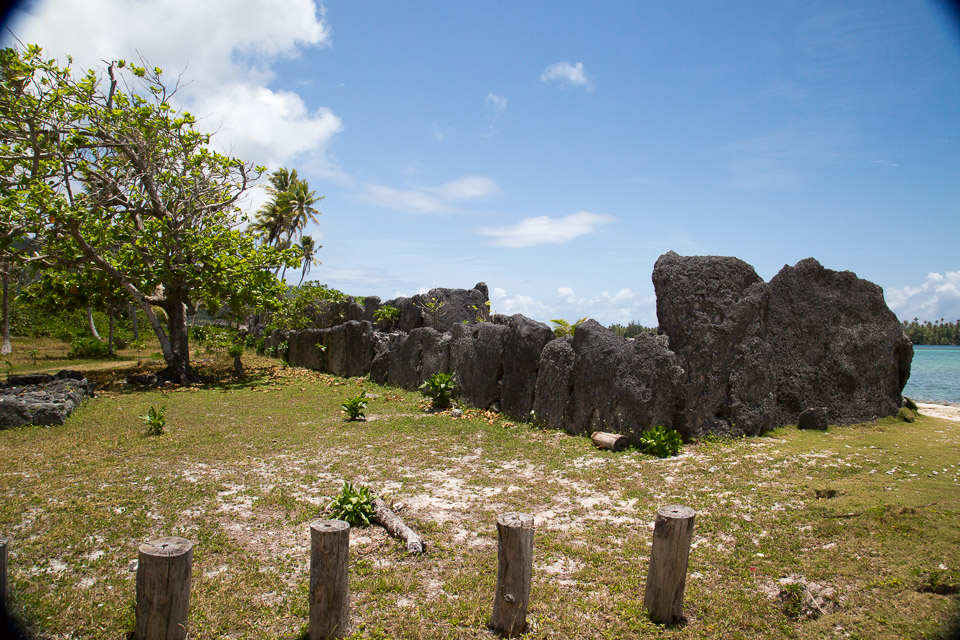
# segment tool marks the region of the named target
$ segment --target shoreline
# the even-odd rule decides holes
[[[916,402],[920,414],[924,416],[934,417],[953,421],[960,422],[960,406],[934,403]]]

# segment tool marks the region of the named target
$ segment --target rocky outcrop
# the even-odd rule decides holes
[[[47,374],[33,374],[18,376],[12,376],[0,390],[0,429],[20,427],[27,424],[42,425],[61,425],[86,397],[93,397],[93,385],[79,372],[63,370],[54,376]]]
[[[706,433],[735,434],[756,434],[773,427],[776,419],[775,402],[776,383],[770,374],[771,347],[763,340],[767,298],[766,285],[750,265],[736,258],[707,256],[685,257],[670,252],[658,258],[653,273],[659,328],[669,339],[670,348],[675,352],[684,371],[682,408],[678,416],[678,429],[688,437]]]
[[[634,339],[621,338],[592,319],[577,327],[572,339],[564,338],[550,342],[541,353],[534,405],[535,419],[552,427],[558,427],[575,434],[586,434],[598,430],[623,434],[634,440],[643,432],[659,425],[674,429],[682,388],[683,371],[663,338],[643,334]]]
[[[849,272],[830,271],[811,258],[786,268],[766,284],[748,264],[735,258],[710,256],[684,257],[671,252],[659,257],[653,273],[661,335],[622,339],[592,320],[579,325],[572,338],[556,338],[547,326],[519,315],[489,317],[485,284],[470,289],[434,289],[426,294],[385,302],[401,311],[387,331],[375,331],[370,321],[381,306],[377,298],[366,298],[362,307],[349,299],[338,313],[358,318],[330,328],[275,332],[266,338],[267,350],[287,350],[290,363],[348,376],[369,375],[376,382],[415,390],[434,372],[455,373],[458,399],[479,408],[492,408],[519,419],[528,419],[573,433],[607,430],[636,439],[639,434],[658,425],[678,429],[687,439],[704,434],[756,434],[779,425],[796,423],[804,410],[816,408],[818,424],[856,422],[896,413],[909,372],[913,349],[884,302],[881,289]]]
[[[658,259],[653,274],[660,330],[667,335],[685,373],[680,429],[687,436],[710,432],[755,434],[778,425],[795,424],[804,409],[822,407],[832,423],[850,423],[895,414],[902,402],[901,392],[909,375],[912,348],[893,313],[886,307],[881,288],[850,273],[831,271],[811,258],[785,268],[767,284],[761,280],[751,266],[735,258],[709,256],[683,257],[671,252]]]
[[[783,268],[768,284],[769,302],[766,325],[766,340],[772,349],[771,373],[776,382],[776,423],[795,424],[801,412],[810,407],[825,407],[831,424],[848,424],[896,414],[902,403],[901,392],[909,376],[913,349],[898,320],[886,304],[880,287],[849,272],[828,270],[811,258]]]

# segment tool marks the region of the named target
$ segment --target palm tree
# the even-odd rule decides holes
[[[314,257],[316,251],[323,246],[316,246],[312,237],[308,235],[304,235],[300,237],[299,247],[303,262],[302,272],[300,280],[297,286],[301,286],[306,274],[310,272],[311,267],[319,263]]]
[[[264,187],[271,195],[271,199],[261,207],[251,228],[262,236],[266,245],[278,245],[282,234],[287,233],[289,238],[292,225],[290,201],[289,194],[298,182],[297,173],[295,169],[280,168],[272,173],[269,178],[270,185]]]
[[[314,191],[310,190],[307,181],[296,180],[285,195],[284,202],[289,211],[289,217],[288,238],[292,238],[297,233],[302,233],[308,222],[318,223],[316,216],[322,213],[314,207],[324,196],[317,197]]]

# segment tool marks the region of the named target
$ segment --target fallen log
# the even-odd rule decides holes
[[[374,513],[374,521],[385,528],[391,536],[406,542],[407,551],[414,554],[423,554],[426,547],[422,538],[402,521],[390,508],[382,498],[377,497],[372,502]]]
[[[625,448],[628,444],[628,439],[625,435],[602,432],[593,432],[591,436],[593,443],[596,447],[608,449],[612,451],[619,451]]]

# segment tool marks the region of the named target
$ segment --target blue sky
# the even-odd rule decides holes
[[[732,2],[728,3],[558,2],[411,3],[350,1],[156,0],[43,0],[23,5],[8,24],[18,37],[87,68],[105,59],[142,55],[151,63],[191,81],[181,93],[182,104],[217,132],[216,143],[251,162],[295,168],[324,199],[318,224],[307,229],[323,247],[310,277],[356,295],[404,296],[434,286],[465,287],[485,280],[496,312],[526,314],[539,320],[590,316],[602,322],[657,324],[651,274],[656,257],[671,249],[685,255],[734,255],[753,265],[764,279],[810,255],[832,269],[849,270],[884,287],[889,306],[903,319],[960,318],[960,35],[954,14],[935,2]],[[265,199],[260,189],[251,194],[251,208]]]

